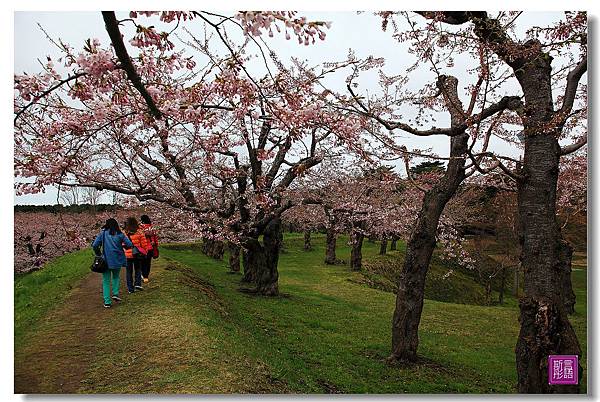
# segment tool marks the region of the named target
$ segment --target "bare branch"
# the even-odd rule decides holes
[[[575,68],[568,73],[564,97],[562,107],[554,113],[560,117],[560,124],[564,124],[572,109],[577,92],[577,88],[580,80],[583,75],[587,70],[587,55],[585,55]]]
[[[413,177],[410,170],[410,166],[409,161],[408,154],[407,150],[405,146],[402,146],[401,148],[403,152],[403,158],[405,167],[409,181],[415,188],[424,193],[428,192],[427,191],[427,190],[419,185]]]
[[[585,145],[587,144],[587,135],[586,135],[576,142],[572,144],[561,147],[560,151],[560,155],[563,156],[574,152],[581,148]]]
[[[520,97],[514,96],[505,96],[499,101],[487,107],[478,114],[471,117],[465,120],[460,124],[449,128],[441,128],[433,127],[427,130],[418,130],[409,125],[402,122],[396,122],[384,119],[380,116],[373,113],[355,93],[349,84],[347,88],[355,101],[363,111],[356,111],[367,117],[373,118],[389,130],[400,129],[408,133],[420,136],[442,135],[451,136],[456,136],[461,134],[469,127],[478,121],[482,121],[500,111],[505,109],[516,110],[520,109],[522,105]]]

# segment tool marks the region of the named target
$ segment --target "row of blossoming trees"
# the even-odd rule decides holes
[[[260,34],[294,36],[305,46],[325,38],[327,22],[309,21],[293,12],[240,12],[231,17],[198,10],[192,12],[134,12],[120,21],[112,11],[101,13],[111,44],[89,39],[81,50],[56,40],[63,55],[57,60],[48,60],[40,74],[15,76],[15,175],[30,181],[17,183],[18,193],[35,193],[50,185],[84,187],[115,191],[186,215],[182,222],[192,222],[207,242],[226,240],[244,250],[244,278],[260,295],[278,294],[278,258],[281,245],[282,215],[320,217],[328,233],[328,262],[335,262],[335,233],[348,231],[353,245],[352,268],[360,267],[360,245],[366,233],[382,239],[407,236],[406,258],[401,272],[392,328],[392,360],[416,361],[425,279],[437,238],[451,245],[453,222],[460,220],[461,207],[451,208],[453,198],[466,180],[484,181],[488,175],[502,173],[499,186],[516,192],[522,267],[525,274],[517,352],[518,389],[522,392],[578,392],[578,386],[547,386],[546,355],[582,353],[567,315],[565,283],[569,282],[571,249],[561,236],[557,218],[557,181],[565,155],[581,153],[586,143],[586,86],[580,82],[587,69],[587,21],[585,13],[568,13],[553,26],[530,29],[519,39],[515,30],[520,13],[502,12],[493,17],[484,12],[379,12],[384,31],[391,25],[400,50],[404,47],[414,64],[390,77],[381,71],[385,60],[372,57],[358,59],[351,51],[346,59],[310,66],[296,59],[282,61]],[[415,138],[435,136],[446,138],[450,151],[447,156],[433,155],[425,146],[409,150],[402,141],[406,133]],[[436,177],[414,177],[410,173],[415,157],[442,159],[447,167]],[[375,69],[379,75],[380,92],[366,96],[360,82]],[[403,179],[382,168],[384,161],[399,160],[409,176]],[[346,82],[344,90],[325,87],[324,78],[333,75]],[[503,155],[498,141],[511,143],[523,155]],[[415,77],[416,71],[426,72],[429,82]],[[353,166],[362,166],[360,173],[350,173]],[[423,85],[415,89],[411,78]]]
[[[124,205],[112,210],[95,211],[91,210],[81,212],[63,211],[58,209],[52,212],[48,211],[15,211],[14,222],[14,273],[25,273],[40,269],[48,262],[55,258],[77,250],[88,249],[91,254],[90,244],[100,231],[102,226],[108,218],[115,218],[123,227],[127,217],[135,217],[139,220],[141,214],[148,214],[151,218],[158,233],[161,242],[187,242],[200,238],[201,232],[195,224],[192,217],[185,217],[180,214],[174,215],[172,211],[168,211],[150,206],[131,205],[124,201]]]

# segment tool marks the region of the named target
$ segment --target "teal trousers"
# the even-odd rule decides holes
[[[102,273],[103,279],[103,296],[105,304],[111,304],[112,302],[110,289],[111,287],[111,281],[112,283],[112,295],[118,296],[119,292],[120,280],[120,274],[121,268],[113,269],[111,268]]]

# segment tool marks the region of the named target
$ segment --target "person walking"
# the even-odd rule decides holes
[[[141,266],[143,282],[148,284],[149,280],[149,276],[151,268],[152,259],[158,257],[158,238],[156,232],[153,227],[150,219],[148,215],[142,215],[140,219],[141,223],[140,228],[144,233],[150,247],[146,256],[143,260],[142,258]]]
[[[136,290],[143,290],[142,284],[141,263],[148,253],[149,244],[144,233],[140,228],[137,220],[135,217],[131,217],[126,220],[125,227],[125,234],[130,239],[133,244],[133,248],[124,250],[127,259],[126,274],[126,280],[128,292],[132,293]]]
[[[133,246],[132,242],[122,232],[119,227],[118,222],[113,218],[109,218],[105,223],[100,234],[95,239],[92,244],[92,248],[97,256],[102,255],[106,262],[108,269],[102,273],[102,285],[104,305],[105,308],[111,308],[113,300],[119,302],[122,300],[119,296],[120,278],[120,272],[122,267],[126,265],[126,257],[124,249],[131,249]],[[112,299],[111,296],[111,282],[112,284]]]

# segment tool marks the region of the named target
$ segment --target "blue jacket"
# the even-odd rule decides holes
[[[133,245],[129,239],[122,233],[116,233],[115,235],[111,235],[109,231],[104,229],[96,238],[92,244],[92,247],[97,251],[102,244],[103,252],[102,254],[107,262],[107,266],[111,269],[118,269],[126,265],[126,259],[124,249],[124,247],[129,248],[133,247]]]

